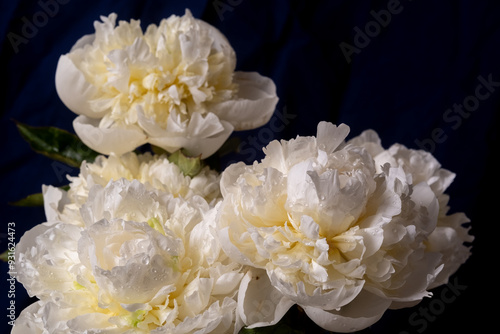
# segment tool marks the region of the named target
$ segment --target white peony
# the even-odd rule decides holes
[[[392,163],[380,155],[380,161],[372,156],[386,152],[366,138],[359,138],[348,143],[344,141],[349,131],[346,125],[335,126],[322,121],[318,126],[318,137],[298,137],[290,141],[272,142],[264,149],[266,156],[260,163],[256,162],[250,166],[240,163],[229,166],[222,174],[221,191],[224,198],[219,211],[218,223],[219,235],[223,249],[232,259],[252,268],[241,282],[238,300],[238,314],[244,326],[257,327],[276,324],[293,304],[299,304],[312,320],[325,329],[338,332],[350,332],[363,329],[377,321],[389,307],[394,308],[413,304],[430,295],[429,289],[445,281],[468,256],[469,250],[462,243],[471,239],[461,224],[465,220],[445,218],[441,195],[450,181],[449,174],[433,166],[431,175],[412,175],[410,169],[420,170],[418,166],[402,162]],[[447,221],[446,230],[439,232],[438,220]],[[460,249],[461,256],[451,256],[451,249]],[[459,240],[441,239],[442,235],[462,238]]]
[[[116,13],[101,18],[102,22],[95,22],[95,33],[81,38],[68,53],[60,57],[56,72],[56,89],[63,103],[71,110],[79,115],[73,123],[75,131],[85,144],[103,154],[115,153],[119,155],[128,152],[145,143],[151,143],[171,152],[183,147],[192,155],[206,158],[215,152],[229,136],[233,130],[245,130],[255,128],[266,123],[271,117],[278,99],[274,82],[254,72],[235,72],[236,59],[234,51],[227,40],[217,29],[203,21],[195,19],[187,9],[185,15],[180,17],[174,15],[161,21],[159,25],[151,25],[143,32],[138,21],[120,21],[116,27]]]
[[[121,179],[105,186],[93,185],[87,201],[80,209],[84,227],[59,221],[48,222],[37,226],[22,237],[17,247],[18,279],[32,296],[36,296],[41,300],[24,310],[14,326],[13,334],[23,333],[28,330],[41,333],[205,333],[233,331],[237,289],[242,276],[241,265],[231,262],[221,250],[215,231],[215,209],[201,197],[195,196],[188,200],[168,193],[150,189],[136,180],[132,181]]]
[[[191,177],[183,174],[181,170],[176,164],[169,161],[165,155],[153,155],[149,153],[137,154],[132,151],[121,156],[117,156],[113,154],[108,157],[99,155],[93,163],[84,162],[81,166],[80,173],[77,177],[69,177],[70,183],[69,195],[73,198],[78,198],[84,201],[87,199],[89,189],[95,184],[99,184],[104,186],[111,180],[117,180],[121,178],[131,180],[135,179],[156,189],[170,193],[177,197],[181,197],[188,199],[197,196],[201,196],[209,202],[219,199],[220,195],[219,183],[220,179],[219,173],[206,166],[195,176]]]
[[[139,154],[130,152],[120,156],[112,154],[108,157],[99,155],[93,163],[83,162],[78,176],[68,176],[70,188],[66,191],[50,186],[43,186],[45,211],[48,221],[60,220],[82,226],[84,224],[81,218],[80,211],[81,206],[87,201],[90,189],[95,185],[105,186],[110,181],[123,178],[131,181],[135,179],[152,189],[170,193],[175,197],[182,197],[189,200],[195,196],[200,196],[213,206],[221,198],[219,185],[220,177],[219,173],[207,166],[203,167],[197,175],[192,177],[184,174],[177,165],[169,161],[165,155],[153,155],[149,153]]]
[[[444,193],[454,179],[456,175],[448,170],[442,168],[439,162],[427,151],[410,149],[400,144],[394,144],[386,150],[382,147],[380,137],[372,130],[366,130],[359,136],[348,141],[353,144],[363,146],[369,149],[374,158],[378,172],[387,163],[394,167],[402,167],[405,173],[409,175],[413,184],[418,184],[422,182],[428,185],[436,197],[439,203],[439,210],[436,227],[429,236],[426,245],[428,251],[440,253],[443,257],[441,261],[446,264],[443,268],[430,288],[447,283],[449,278],[467,259],[470,255],[469,247],[464,247],[464,242],[472,243],[474,237],[468,233],[469,229],[461,227],[470,221],[463,212],[458,212],[448,215],[449,208],[448,204],[449,196]]]

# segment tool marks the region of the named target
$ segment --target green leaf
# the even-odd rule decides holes
[[[180,168],[184,175],[192,177],[196,176],[201,170],[204,166],[200,157],[190,157],[184,154],[181,149],[169,155],[168,160],[176,165]]]
[[[168,152],[162,148],[158,146],[152,145],[151,143],[151,149],[153,153],[157,155],[168,154]]]
[[[0,254],[0,261],[8,262],[9,252],[10,254],[9,250],[6,250],[6,251]]]
[[[28,207],[43,206],[43,194],[41,193],[37,193],[26,196],[26,197],[21,199],[14,202],[10,202],[9,205],[16,206],[24,207]]]
[[[51,127],[34,127],[16,121],[17,127],[21,135],[30,145],[33,150],[55,160],[60,161],[74,167],[79,167],[84,160],[92,163],[99,154],[88,147],[75,135],[59,128]]]
[[[30,207],[43,206],[43,194],[41,193],[36,193],[26,196],[27,197],[21,199],[14,202],[9,202],[9,205],[23,207]],[[60,187],[60,189],[68,191],[67,190],[69,189],[69,185],[64,186]]]

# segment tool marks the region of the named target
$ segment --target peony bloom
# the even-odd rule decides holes
[[[141,182],[161,191],[169,192],[176,197],[182,197],[188,199],[194,196],[201,196],[210,203],[220,198],[220,191],[219,187],[220,177],[219,173],[206,166],[195,176],[191,177],[183,174],[179,167],[167,159],[165,155],[153,155],[149,153],[139,154],[130,152],[121,156],[117,156],[113,154],[108,157],[104,156],[98,156],[96,160],[92,163],[83,162],[80,169],[80,174],[76,177],[68,177],[71,180],[69,193],[70,197],[85,201],[87,198],[89,190],[95,183],[104,186],[111,180],[116,180],[123,178],[130,180],[136,179]]]
[[[466,261],[470,254],[469,248],[463,245],[464,241],[470,243],[475,239],[468,232],[469,228],[462,228],[462,225],[468,223],[469,219],[461,212],[448,215],[449,208],[448,204],[449,196],[444,193],[455,178],[455,174],[441,167],[440,163],[429,153],[422,150],[409,149],[400,144],[393,144],[389,149],[383,150],[379,136],[372,130],[367,130],[357,137],[352,139],[350,143],[363,146],[369,149],[375,161],[378,172],[387,163],[391,166],[403,168],[404,172],[411,176],[412,184],[424,183],[428,185],[436,197],[439,204],[439,209],[436,227],[429,236],[427,242],[427,250],[433,252],[439,252],[443,257],[442,261],[445,265],[430,288],[436,287],[447,283],[450,276]]]
[[[322,121],[318,126],[317,137],[301,137],[288,141],[273,141],[264,150],[266,157],[261,161],[249,166],[242,163],[231,165],[222,173],[221,188],[223,198],[218,216],[219,237],[224,250],[234,261],[251,267],[241,282],[238,299],[238,315],[243,325],[257,327],[276,324],[292,305],[299,304],[312,320],[325,329],[338,332],[350,332],[366,328],[378,320],[389,307],[394,308],[414,304],[430,294],[429,289],[444,282],[469,255],[469,250],[463,243],[472,239],[461,225],[465,221],[462,213],[453,219],[445,215],[447,209],[441,207],[445,202],[442,192],[451,181],[449,173],[432,164],[427,172],[419,168],[428,164],[427,160],[389,158],[374,136],[370,133],[346,143],[349,128],[344,124],[337,126]],[[414,156],[426,156],[420,152],[415,152]]]
[[[116,181],[122,178],[129,180],[138,180],[149,188],[170,193],[175,197],[182,197],[186,199],[190,199],[196,196],[201,196],[212,205],[221,199],[219,184],[220,180],[220,174],[206,166],[194,177],[184,175],[178,166],[167,159],[165,155],[153,155],[149,153],[139,154],[130,152],[120,156],[112,154],[108,157],[99,155],[93,163],[83,162],[80,169],[80,175],[73,177],[69,176],[70,183],[68,191],[50,186],[43,186],[45,211],[48,221],[60,220],[83,226],[83,222],[80,213],[80,208],[88,199],[90,189],[95,185],[105,186],[112,180]]]
[[[156,190],[150,190],[141,182],[122,179],[104,186],[93,185],[88,200],[81,208],[83,227],[60,221],[53,221],[38,225],[22,237],[16,250],[18,278],[31,296],[36,296],[41,300],[23,311],[16,322],[13,333],[37,332],[42,333],[204,333],[233,331],[237,288],[242,277],[241,266],[229,261],[222,251],[215,234],[215,210],[202,197],[195,196],[189,200]]]
[[[233,130],[245,130],[255,128],[266,123],[271,117],[278,99],[274,82],[254,72],[235,72],[236,59],[234,51],[225,37],[216,29],[203,21],[195,19],[187,9],[185,15],[180,17],[174,15],[161,21],[159,25],[151,25],[143,32],[138,21],[120,21],[116,27],[116,13],[101,18],[102,22],[95,22],[95,33],[81,38],[68,53],[60,57],[56,72],[56,89],[63,103],[79,116],[73,122],[75,131],[85,144],[103,154],[114,153],[118,155],[128,152],[145,143],[150,143],[172,152],[184,147],[191,155],[206,158],[215,152],[225,141]]]

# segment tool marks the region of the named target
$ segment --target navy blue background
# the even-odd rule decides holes
[[[432,333],[451,332],[452,328],[479,331],[494,323],[498,282],[495,270],[498,263],[498,209],[499,169],[494,160],[499,151],[498,118],[500,103],[500,1],[405,0],[394,1],[257,1],[253,0],[167,1],[142,1],[20,0],[0,3],[0,81],[0,108],[2,115],[0,127],[0,211],[0,253],[7,248],[7,222],[15,222],[17,240],[31,227],[44,221],[43,209],[11,207],[6,203],[40,191],[42,184],[61,185],[67,184],[64,174],[78,174],[78,169],[67,167],[33,152],[17,133],[13,120],[40,126],[55,126],[71,131],[74,114],[65,108],[55,92],[54,77],[57,61],[83,34],[94,33],[93,21],[114,11],[121,20],[140,19],[143,27],[174,14],[182,15],[187,7],[196,16],[217,27],[227,36],[237,55],[237,70],[256,71],[274,79],[280,100],[273,120],[263,128],[236,134],[242,141],[240,153],[224,157],[223,164],[238,160],[249,163],[262,157],[260,148],[273,139],[289,139],[298,135],[314,135],[319,120],[349,124],[353,136],[368,128],[377,130],[386,148],[396,141],[412,148],[422,148],[432,152],[444,167],[456,173],[457,177],[449,189],[451,212],[464,211],[472,221],[472,232],[476,237],[470,260],[452,278],[462,289],[452,302],[444,302],[440,294],[447,287],[436,290],[434,303],[429,298],[414,308],[387,312],[381,321],[366,331],[370,333]],[[0,326],[10,332],[6,309],[8,302],[7,264],[1,263]],[[21,285],[16,285],[16,312],[20,311],[31,302]],[[432,311],[426,318],[420,313],[424,308]]]

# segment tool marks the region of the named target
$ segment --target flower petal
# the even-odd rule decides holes
[[[202,159],[209,157],[217,151],[227,139],[233,131],[233,126],[228,122],[219,119],[213,114],[209,114],[204,118],[197,113],[194,113],[199,115],[200,119],[192,118],[184,133],[173,133],[165,132],[164,136],[154,137],[149,138],[149,142],[164,149],[169,152],[174,152],[183,147],[192,156],[201,156]]]
[[[324,329],[335,332],[342,332],[342,333],[358,331],[368,327],[380,319],[391,303],[390,300],[384,299],[363,290],[353,301],[339,310],[326,311],[319,308],[311,307],[307,306],[303,307],[307,315],[317,324]]]
[[[304,306],[319,307],[325,309],[333,309],[341,307],[351,302],[362,290],[365,282],[361,279],[355,280],[342,279],[335,283],[339,285],[339,287],[328,290],[319,288],[315,288],[313,292],[306,291],[306,285],[302,280],[295,284],[291,283],[279,276],[283,276],[283,270],[278,269],[272,270],[268,270],[268,275],[272,285],[280,291],[286,296],[298,304]],[[309,284],[307,284],[307,288],[311,288]]]
[[[131,151],[147,142],[147,137],[140,128],[136,126],[102,129],[98,125],[100,120],[91,118],[81,115],[76,118],[73,122],[73,126],[75,131],[79,137],[87,146],[103,154],[109,154],[113,153],[120,155]]]
[[[56,70],[55,79],[55,84],[58,95],[67,108],[77,114],[92,117],[100,117],[104,116],[105,112],[97,113],[92,109],[90,101],[92,100],[97,92],[97,88],[88,82],[83,74],[75,65],[68,55],[64,55],[59,58]]]
[[[77,42],[72,46],[70,52],[72,52],[78,49],[82,48],[86,45],[91,44],[94,42],[95,38],[95,34],[90,34],[82,36],[79,40],[78,38]]]
[[[439,204],[437,199],[434,193],[427,183],[422,182],[413,186],[413,191],[411,195],[411,199],[419,206],[425,208],[424,215],[418,218],[420,223],[418,227],[427,233],[431,233],[435,229],[437,222],[439,210]]]
[[[201,30],[207,30],[208,34],[213,40],[211,47],[215,50],[224,54],[226,58],[226,60],[230,62],[230,67],[234,69],[236,65],[236,56],[234,50],[225,36],[218,29],[213,26],[202,20],[196,20],[196,25],[197,23]],[[190,11],[186,8],[186,16],[190,15],[192,17]]]
[[[56,187],[43,185],[42,189],[44,204],[44,209],[47,221],[52,222],[59,220],[59,213],[63,210],[64,205],[68,203],[69,199],[67,195],[67,192],[60,189]]]
[[[70,332],[77,333],[83,333],[87,332],[94,333],[107,333],[111,334],[117,332],[116,326],[115,326],[109,322],[108,323],[109,315],[104,314],[95,312],[97,313],[90,313],[82,314],[68,321],[68,327],[70,328]]]
[[[365,148],[373,158],[384,151],[384,150],[381,144],[381,140],[377,133],[373,130],[369,129],[364,131],[358,136],[351,139],[347,143],[357,146],[361,146]]]
[[[27,307],[23,310],[15,321],[15,325],[12,329],[11,334],[23,334],[27,333],[36,334],[44,334],[44,325],[42,320],[38,313],[40,310],[42,303],[41,301],[37,301]]]
[[[317,129],[317,139],[318,147],[322,150],[328,153],[333,153],[337,148],[344,140],[350,132],[350,128],[345,124],[341,124],[338,126],[328,122],[323,121],[318,124]]]
[[[237,312],[244,324],[251,328],[275,325],[286,313],[290,307],[294,305],[294,302],[285,297],[276,289],[272,286],[270,281],[265,271],[266,270],[250,269],[242,279],[238,295],[238,305]]]
[[[274,112],[278,99],[276,95],[276,86],[272,80],[255,72],[234,72],[233,82],[239,85],[239,87],[236,99],[223,102],[211,106],[210,111],[214,112],[219,118],[227,121],[233,125],[236,131],[252,129],[256,128],[265,124],[269,121]]]

